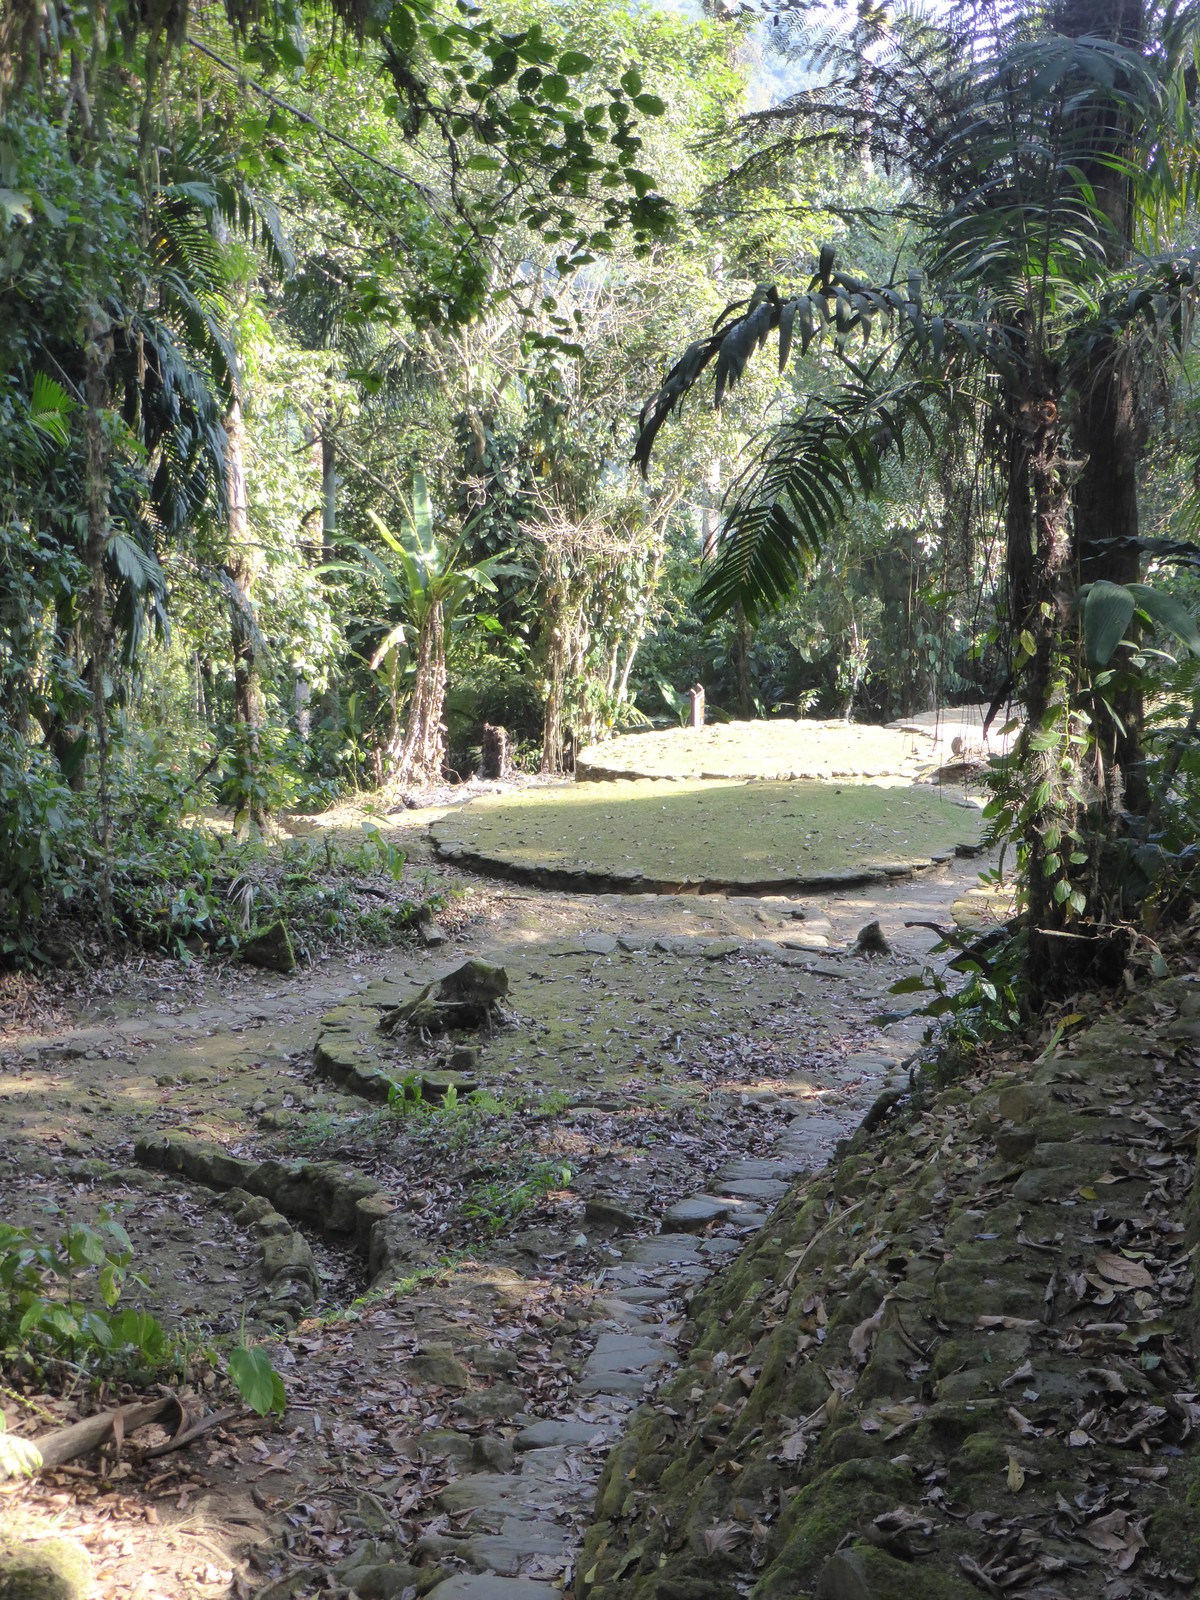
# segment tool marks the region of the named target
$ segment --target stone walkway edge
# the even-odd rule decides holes
[[[708,1189],[680,1199],[662,1216],[661,1231],[634,1240],[596,1280],[596,1343],[574,1387],[583,1421],[531,1420],[515,1438],[516,1458],[512,1472],[481,1472],[457,1478],[437,1497],[438,1508],[461,1522],[461,1534],[418,1541],[414,1554],[439,1560],[460,1560],[473,1570],[454,1573],[428,1591],[428,1600],[549,1600],[560,1593],[577,1555],[580,1525],[590,1519],[602,1465],[596,1455],[618,1441],[630,1416],[680,1364],[671,1340],[686,1302],[762,1228],[793,1180],[822,1166],[829,1121],[800,1115],[791,1120],[768,1157],[732,1160],[716,1174]],[[911,1051],[911,1043],[898,1041],[890,1048],[895,1062]]]

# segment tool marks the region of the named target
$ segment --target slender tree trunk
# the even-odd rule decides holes
[[[735,703],[739,717],[744,720],[752,720],[755,711],[750,660],[750,653],[753,636],[753,630],[739,601],[735,608],[734,617],[735,630],[731,650],[734,673]]]
[[[321,506],[322,561],[327,564],[335,559],[338,523],[338,498],[341,480],[338,470],[338,458],[333,427],[333,414],[330,409],[322,417],[320,435]],[[319,703],[319,717],[333,726],[338,725],[342,713],[337,683],[331,675],[326,687],[321,693]]]
[[[1109,337],[1096,340],[1086,351],[1074,382],[1077,398],[1073,418],[1076,448],[1084,462],[1074,490],[1074,522],[1079,582],[1136,582],[1140,575],[1137,469],[1144,442],[1144,427],[1138,416],[1137,373],[1128,342]],[[1101,706],[1093,727],[1104,793],[1102,806],[1107,826],[1120,806],[1143,814],[1151,801],[1143,760],[1144,703],[1141,685],[1131,677],[1115,685],[1110,700],[1113,717]],[[1128,115],[1114,103],[1106,106],[1102,134],[1092,134],[1097,146],[1096,158],[1084,164],[1082,173],[1109,225],[1107,263],[1116,270],[1127,265],[1133,251],[1134,219],[1131,178],[1121,170],[1133,134]],[[1102,37],[1136,50],[1144,46],[1146,34],[1146,0],[1061,0],[1053,13],[1056,30],[1068,37]]]
[[[112,353],[112,336],[107,316],[97,308],[89,319],[85,352],[86,454],[85,474],[87,525],[85,556],[89,586],[88,624],[90,655],[89,682],[95,733],[98,783],[100,865],[99,892],[102,921],[108,938],[113,934],[113,915],[111,867],[112,827],[109,787],[110,742],[107,703],[110,636],[104,563],[109,535],[108,443],[104,419],[109,403],[109,364]]]
[[[258,566],[250,541],[244,460],[245,436],[240,404],[235,400],[226,419],[226,471],[228,559],[224,569],[231,585],[230,606],[231,647],[234,671],[234,712],[242,791],[236,802],[236,811],[261,828],[266,821],[262,796],[260,736],[261,724],[261,703],[254,621],[253,588]]]
[[[1066,485],[1060,451],[1062,427],[1058,403],[1043,392],[1013,406],[1012,413],[1023,420],[1010,434],[1007,530],[1011,638],[1016,659],[1016,676],[1026,720],[1020,748],[1025,797],[1019,819],[1026,847],[1026,912],[1029,934],[1028,985],[1032,1007],[1071,988],[1081,971],[1084,940],[1068,926],[1079,907],[1071,901],[1076,877],[1065,866],[1073,846],[1070,838],[1080,818],[1078,755],[1082,741],[1074,702],[1076,689],[1073,646],[1075,577]]]

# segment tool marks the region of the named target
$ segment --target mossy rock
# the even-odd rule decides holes
[[[858,1542],[836,1553],[823,1567],[813,1592],[815,1600],[964,1600],[965,1587],[962,1580],[919,1560],[910,1562],[900,1560],[874,1545]]]
[[[725,891],[759,893],[883,880],[927,868],[978,836],[978,814],[975,809],[926,787],[820,783],[634,782],[589,784],[481,798],[431,825],[434,842],[441,855],[501,876],[531,881],[547,887],[606,892],[700,893]]]
[[[72,1539],[53,1538],[34,1542],[0,1540],[0,1600],[85,1600],[91,1589],[93,1578],[91,1559],[83,1546]]]
[[[285,975],[293,972],[297,965],[297,958],[288,927],[281,918],[252,932],[240,949],[242,960],[249,964],[265,968]]]
[[[908,1467],[860,1455],[832,1467],[793,1497],[770,1564],[755,1589],[756,1600],[788,1600],[812,1587],[816,1576],[848,1534],[908,1500],[914,1494],[914,1478]],[[845,1432],[857,1432],[861,1451],[863,1437],[856,1424]]]

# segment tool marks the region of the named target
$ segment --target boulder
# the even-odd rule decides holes
[[[241,958],[247,963],[285,974],[293,972],[297,965],[297,959],[287,924],[281,919],[276,919],[273,923],[252,932],[241,948]]]

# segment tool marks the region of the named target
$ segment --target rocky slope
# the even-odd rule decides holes
[[[979,1066],[879,1130],[857,1134],[833,1167],[798,1184],[736,1264],[691,1306],[691,1354],[609,1458],[576,1584],[586,1600],[940,1600],[988,1593],[1037,1600],[1175,1596],[1190,1592],[1198,1570],[1194,1431],[1199,1418],[1192,1342],[1198,1316],[1192,1256],[1200,1235],[1200,1205],[1193,1192],[1200,1040],[1200,984],[1174,979],[1136,996],[1116,1015],[1066,1019],[1067,1039],[1038,1058]]]

